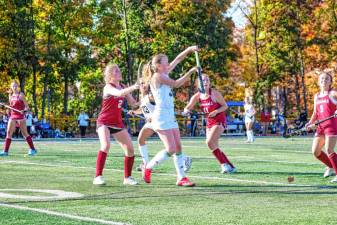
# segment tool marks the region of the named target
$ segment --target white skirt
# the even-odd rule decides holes
[[[146,122],[143,127],[142,129],[149,129],[154,130],[153,127],[152,122]]]
[[[165,109],[160,109],[162,110],[155,110],[151,119],[152,126],[155,131],[160,130],[165,130],[174,129],[178,128],[178,124],[175,117],[174,111],[169,109],[163,110]]]
[[[250,116],[246,115],[245,118],[245,123],[250,122],[254,122],[255,121],[255,117],[254,116]]]

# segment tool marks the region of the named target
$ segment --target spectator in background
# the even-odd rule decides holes
[[[28,134],[31,135],[31,128],[33,124],[33,116],[31,111],[28,111],[25,116],[26,118],[26,123]]]
[[[89,116],[83,111],[82,110],[78,117],[78,123],[80,130],[81,134],[81,138],[84,138],[86,133],[86,128],[88,127],[89,123]]]
[[[191,128],[191,136],[196,136],[196,131],[197,123],[198,115],[196,111],[194,111],[190,114]]]
[[[271,115],[269,111],[268,112],[267,108],[264,108],[261,113],[261,122],[263,131],[263,135],[266,136],[268,131],[268,128],[271,121]]]

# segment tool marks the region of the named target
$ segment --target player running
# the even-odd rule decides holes
[[[237,170],[224,153],[219,147],[219,139],[224,131],[226,126],[226,122],[225,111],[228,107],[222,95],[216,90],[210,87],[210,81],[208,75],[202,74],[202,80],[205,90],[204,94],[199,92],[193,95],[186,107],[185,106],[184,113],[189,114],[193,109],[196,104],[199,103],[201,109],[206,115],[206,144],[220,164],[222,173],[227,173],[231,174],[236,172]]]
[[[177,88],[184,84],[188,79],[195,68],[191,70],[179,79],[174,80],[169,77],[169,73],[189,54],[198,50],[197,46],[192,46],[181,52],[170,64],[168,61],[168,56],[161,54],[154,56],[150,63],[146,65],[144,74],[145,82],[149,83],[156,104],[151,121],[153,128],[157,133],[164,144],[165,149],[157,153],[153,159],[147,164],[143,174],[143,178],[146,183],[151,183],[151,172],[153,167],[167,160],[172,155],[177,174],[177,179],[176,186],[186,186],[190,187],[196,185],[189,180],[185,174],[183,167],[183,159],[179,128],[175,117],[174,106],[174,97],[172,92],[172,88]]]
[[[313,141],[312,148],[312,152],[315,157],[327,166],[324,177],[328,177],[336,174],[337,170],[337,154],[333,151],[337,141],[337,118],[333,118],[318,125]],[[332,75],[326,72],[321,72],[319,76],[318,83],[320,88],[320,92],[315,95],[314,100],[314,110],[310,120],[305,126],[307,130],[315,128],[314,124],[317,120],[321,120],[331,116],[336,113],[337,97],[337,91],[332,89],[332,84],[333,82]],[[336,177],[330,182],[337,182],[337,177]],[[328,154],[328,155],[322,150],[324,146]]]
[[[16,124],[18,124],[22,134],[28,144],[30,149],[29,148],[28,155],[33,156],[37,154],[37,152],[34,146],[32,138],[27,131],[26,120],[24,112],[30,109],[23,93],[19,91],[18,83],[16,81],[12,81],[9,97],[9,103],[12,108],[10,112],[10,116],[7,127],[6,140],[5,138],[4,148],[2,152],[0,152],[0,156],[4,157],[9,155],[9,149],[11,144],[12,136],[16,128]]]
[[[251,143],[255,141],[255,139],[253,131],[253,125],[255,121],[255,116],[256,112],[252,103],[249,97],[246,97],[245,100],[244,108],[245,112],[245,123],[246,129],[247,139],[246,143]]]
[[[134,111],[130,111],[130,114],[143,114],[145,118],[146,122],[145,124],[140,131],[138,137],[138,147],[140,154],[142,158],[142,163],[137,169],[138,171],[142,171],[142,170],[149,161],[148,148],[146,142],[147,139],[152,136],[155,132],[152,125],[151,120],[153,113],[155,109],[155,103],[154,98],[150,90],[149,89],[149,85],[147,85],[143,82],[141,82],[140,89],[140,107],[139,109]],[[192,162],[192,158],[187,156],[185,156],[182,152],[184,160],[183,167],[184,165],[184,171],[187,172],[190,170]]]
[[[98,152],[96,166],[96,176],[93,181],[93,185],[104,185],[105,181],[102,175],[108,152],[110,148],[110,133],[120,145],[125,152],[124,163],[124,185],[135,185],[139,183],[131,176],[134,162],[134,150],[131,138],[124,126],[122,118],[122,107],[125,100],[126,99],[130,105],[134,105],[136,102],[130,93],[138,89],[140,85],[136,84],[125,89],[121,83],[122,77],[119,67],[115,64],[110,64],[105,68],[104,75],[104,79],[106,84],[103,90],[103,101],[101,110],[97,120],[97,131],[99,138],[101,147]]]

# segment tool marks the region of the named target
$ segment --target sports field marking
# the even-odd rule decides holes
[[[253,183],[267,185],[277,185],[288,186],[307,187],[317,187],[317,185],[305,184],[294,184],[278,182],[273,182],[257,180],[252,180],[238,179],[222,177],[204,176],[196,176],[191,175],[188,177],[195,178],[212,180],[216,180],[231,181],[245,183]],[[44,166],[51,167],[63,167],[79,169],[86,169],[95,170],[95,168],[91,167],[76,166],[66,165],[49,164],[18,161],[9,161],[3,162],[3,160],[0,164],[9,163],[19,164],[34,165]],[[176,177],[176,174],[160,173],[156,173],[153,175],[164,176],[171,176]],[[124,170],[106,168],[105,170],[119,172],[123,172],[124,174]],[[134,173],[140,173],[142,172],[138,172],[134,171]]]
[[[102,224],[117,225],[127,225],[129,224],[118,222],[110,221],[99,219],[89,217],[85,217],[68,214],[43,209],[33,208],[26,207],[24,206],[9,204],[0,203],[0,207],[12,208],[21,210],[28,211],[36,212],[49,215],[61,217],[76,220],[88,222],[94,222]]]
[[[36,189],[0,189],[0,198],[22,199],[29,200],[54,200],[72,198],[79,198],[84,196],[83,194],[72,192],[67,192],[60,190],[37,189]],[[7,192],[25,192],[44,193],[51,194],[54,196],[31,196],[14,194],[10,194]]]

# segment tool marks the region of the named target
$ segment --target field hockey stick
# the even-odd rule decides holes
[[[0,106],[1,105],[7,108],[22,114],[24,114],[24,111],[19,110],[14,108],[10,106],[0,102]]]
[[[141,72],[143,61],[141,61],[138,66],[137,75],[137,82],[139,85],[140,81],[140,79],[142,78],[141,74],[142,76],[142,70]]]
[[[121,110],[129,115],[137,117],[141,119],[144,119],[145,121],[145,117],[142,116],[137,114],[130,114],[130,111],[124,108]]]
[[[204,95],[205,91],[202,79],[202,69],[200,64],[198,52],[196,51],[195,50],[195,55],[197,66],[197,72],[198,80],[199,88],[199,92],[203,93]]]
[[[302,132],[307,131],[305,126],[304,128],[303,126],[303,128],[295,130],[292,132],[288,134],[283,135],[284,138],[288,138],[294,136],[300,135]],[[337,117],[337,113],[334,113],[334,114],[328,117],[321,120],[316,121],[313,125],[313,127],[315,127],[324,122],[333,118]]]

